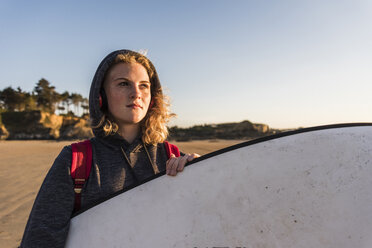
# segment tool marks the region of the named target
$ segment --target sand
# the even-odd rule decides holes
[[[0,184],[1,188],[0,197],[0,247],[18,247],[22,237],[24,229],[36,195],[45,176],[56,157],[64,146],[72,143],[69,141],[60,142],[52,141],[0,141]],[[211,141],[174,142],[183,152],[188,153],[196,152],[201,155],[244,141],[234,140],[215,140]]]

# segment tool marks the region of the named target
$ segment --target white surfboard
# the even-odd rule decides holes
[[[344,124],[304,129],[254,140],[203,156],[175,177],[161,176],[120,194],[83,212],[72,219],[66,247],[129,247],[133,248],[154,247],[164,248],[169,247],[201,248],[222,247],[234,248],[239,247],[253,248],[274,247],[304,247],[308,248],[321,247],[372,247],[372,123],[368,124]]]

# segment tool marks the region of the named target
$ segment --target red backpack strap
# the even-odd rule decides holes
[[[92,148],[90,140],[84,140],[86,141],[71,144],[72,152],[71,176],[74,181],[75,200],[74,211],[79,211],[81,204],[81,192],[86,180],[88,179],[90,173],[92,162]]]
[[[177,157],[181,156],[180,155],[180,152],[177,146],[174,145],[169,143],[170,142],[164,141],[164,144],[166,149],[168,160],[171,156],[171,154],[173,154]]]

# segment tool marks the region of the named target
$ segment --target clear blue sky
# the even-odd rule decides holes
[[[166,93],[171,97],[172,109],[178,116],[171,124],[182,126],[198,124],[249,120],[253,122],[265,123],[274,128],[288,128],[346,122],[372,122],[372,2],[355,0],[263,1],[226,1],[207,0],[189,1],[2,1],[0,7],[0,89],[11,86],[31,91],[39,79],[43,77],[50,81],[59,92],[68,91],[77,92],[87,97],[92,77],[101,59],[108,53],[114,50],[124,48],[136,50],[147,49],[149,58],[154,62]]]

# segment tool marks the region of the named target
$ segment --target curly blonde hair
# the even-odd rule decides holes
[[[168,129],[166,125],[172,117],[176,115],[172,113],[171,114],[169,108],[170,106],[168,97],[163,94],[156,72],[154,67],[147,57],[138,53],[127,53],[125,54],[118,54],[110,68],[119,63],[139,63],[146,69],[150,79],[151,87],[151,95],[152,103],[148,110],[146,115],[140,123],[140,127],[142,132],[142,139],[145,144],[155,144],[164,142],[168,135]],[[105,109],[102,117],[97,126],[92,127],[95,128],[102,128],[106,136],[116,134],[120,128],[111,117],[107,109]]]

